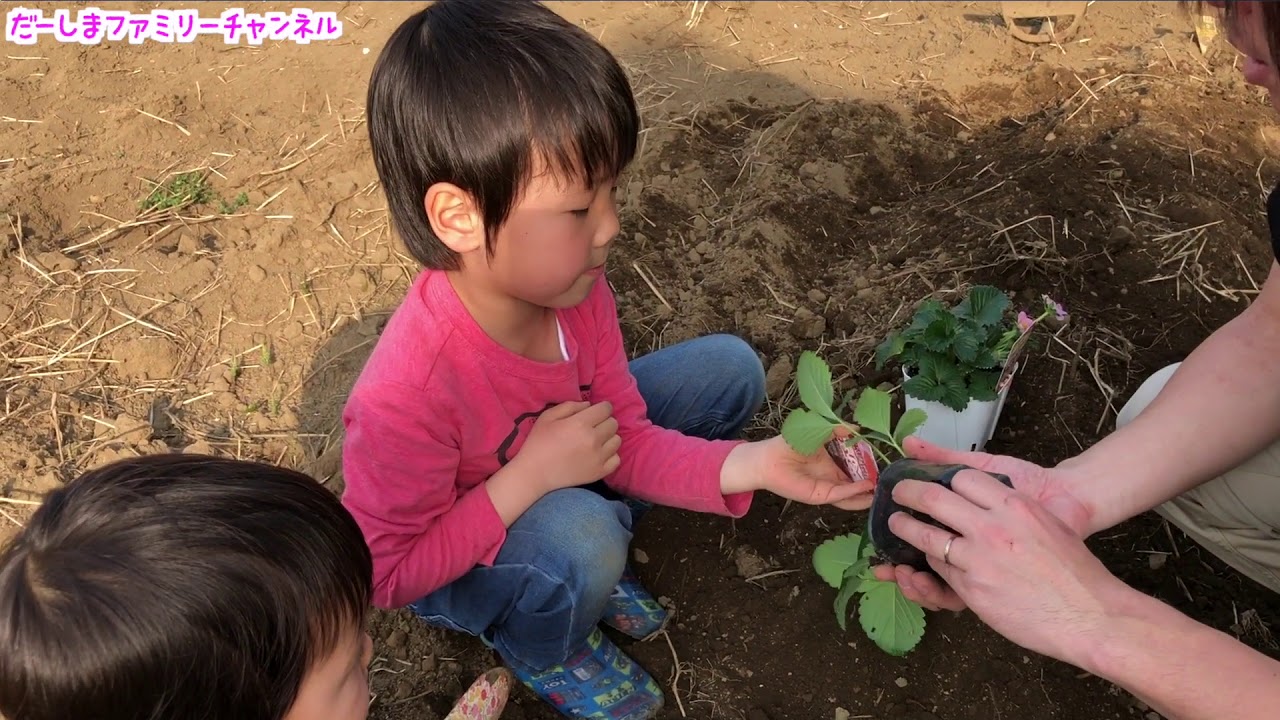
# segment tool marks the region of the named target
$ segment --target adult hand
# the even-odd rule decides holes
[[[1126,589],[1086,547],[1079,533],[1050,511],[1044,504],[1019,491],[1010,489],[986,473],[966,470],[954,476],[951,491],[939,484],[912,480],[899,483],[894,489],[894,499],[902,505],[924,513],[955,530],[955,534],[899,512],[890,517],[889,526],[897,536],[926,553],[928,563],[948,585],[952,593],[998,633],[1026,648],[1079,666],[1095,644],[1107,641],[1103,636],[1109,610],[1117,606]]]
[[[769,491],[784,498],[809,505],[831,505],[847,510],[864,510],[870,507],[875,484],[870,481],[852,482],[823,449],[809,456],[799,454],[779,435],[767,440],[741,444],[731,451],[723,467],[721,478],[722,489],[726,494],[761,489]],[[837,431],[836,437],[848,436]]]
[[[1069,473],[1059,468],[1050,469],[1013,457],[953,450],[934,445],[912,435],[903,444],[908,456],[927,462],[946,464],[963,464],[986,472],[1007,475],[1016,490],[1041,504],[1081,538],[1088,533],[1090,513],[1087,507],[1071,494],[1072,483]],[[931,574],[918,572],[907,566],[885,565],[876,566],[874,573],[879,580],[897,582],[906,598],[932,610],[948,609],[958,611],[966,607],[965,601],[952,589],[942,584]]]

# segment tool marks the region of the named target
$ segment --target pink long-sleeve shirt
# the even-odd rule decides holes
[[[721,465],[737,441],[707,441],[653,425],[629,369],[611,290],[602,277],[583,304],[557,312],[565,361],[549,363],[535,361],[511,352],[490,338],[469,315],[444,272],[426,270],[416,278],[404,302],[394,313],[356,383],[344,409],[343,469],[346,487],[342,501],[361,528],[373,555],[375,605],[386,608],[402,607],[459,578],[475,566],[492,564],[505,540],[507,531],[483,483],[516,455],[538,415],[552,405],[570,401],[611,402],[619,428],[621,465],[605,482],[621,493],[667,506],[742,518],[750,507],[751,493],[725,495],[719,490]]]

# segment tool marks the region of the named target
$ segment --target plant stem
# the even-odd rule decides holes
[[[886,435],[876,432],[874,437],[867,439],[872,448],[877,451],[886,463],[892,462],[869,441],[874,440],[878,440],[887,444],[897,451],[898,454],[901,458],[906,456],[905,450],[898,444],[892,436]]]
[[[861,438],[861,426],[842,420],[838,422],[847,430],[851,433],[851,437]]]
[[[868,444],[877,455],[884,461],[886,465],[893,463],[888,457],[873,444],[869,442]]]
[[[870,438],[860,435],[855,436],[858,440],[865,441],[875,454],[887,465],[893,462],[877,445],[874,441],[879,438]],[[893,444],[891,440],[889,444]],[[900,453],[904,455],[906,453]]]

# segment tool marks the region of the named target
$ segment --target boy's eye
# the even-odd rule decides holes
[[[586,217],[589,212],[589,208],[584,208],[580,209],[576,209],[571,211],[572,214],[578,217]]]

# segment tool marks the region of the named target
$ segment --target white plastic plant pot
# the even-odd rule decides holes
[[[914,434],[926,441],[939,446],[962,451],[982,451],[993,435],[1010,388],[1012,379],[1017,370],[1016,364],[1010,372],[1005,373],[998,386],[999,390],[997,400],[987,401],[971,400],[963,410],[958,412],[942,403],[914,398],[904,391],[903,397],[905,409],[919,408],[927,414],[927,419]],[[903,372],[904,380],[909,380],[910,376],[904,368]]]

